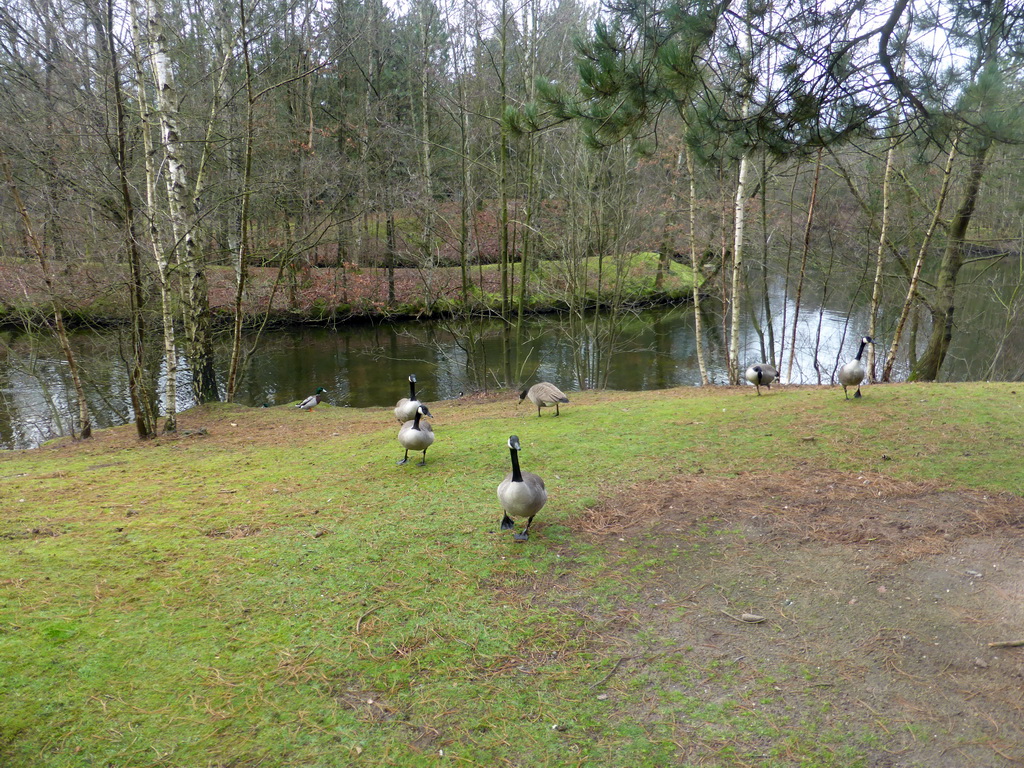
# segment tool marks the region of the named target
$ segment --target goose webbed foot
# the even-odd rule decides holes
[[[500,530],[510,530],[514,528],[514,524],[511,518],[505,513],[500,524]]]
[[[425,456],[422,461],[417,463],[416,466],[421,467],[427,466],[426,465]]]
[[[528,518],[527,523],[524,529],[521,533],[516,533],[513,535],[513,539],[518,542],[526,542],[529,538],[529,533],[528,533],[530,526],[532,523],[533,517]]]
[[[408,451],[406,451],[405,456],[403,459],[397,462],[397,465],[401,466],[402,465],[406,464],[408,460]]]
[[[861,398],[862,396],[859,386],[854,396],[856,398]]]

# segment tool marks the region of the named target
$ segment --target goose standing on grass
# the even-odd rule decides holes
[[[543,479],[533,473],[521,471],[518,459],[518,453],[521,448],[519,438],[513,434],[507,442],[510,450],[512,471],[502,480],[497,489],[497,496],[504,512],[500,526],[501,530],[514,529],[514,521],[509,517],[527,518],[526,526],[521,533],[514,533],[514,541],[528,541],[528,531],[534,517],[547,501],[547,494]]]
[[[745,373],[745,379],[757,388],[757,394],[760,395],[760,386],[764,386],[770,390],[770,386],[778,377],[778,371],[772,366],[765,363],[762,363],[749,366]]]
[[[415,390],[416,380],[415,374],[410,374],[408,378],[410,390],[410,394],[408,398],[402,398],[398,401],[394,410],[395,417],[400,424],[404,424],[406,421],[413,420],[421,403],[417,398]]]
[[[315,393],[296,405],[296,407],[308,412],[315,408],[321,401],[321,395],[327,391],[322,387],[318,387]]]
[[[842,366],[839,371],[838,376],[839,380],[843,387],[846,399],[850,399],[846,387],[853,386],[857,387],[854,397],[859,399],[861,396],[860,385],[866,374],[866,368],[862,360],[862,355],[867,344],[875,344],[870,336],[864,336],[861,340],[860,346],[856,357]]]
[[[434,441],[434,433],[429,422],[422,421],[423,416],[431,417],[431,415],[426,405],[419,404],[414,419],[406,422],[401,427],[398,434],[399,443],[405,448],[405,457],[396,463],[403,466],[408,460],[408,454],[410,450],[423,452],[423,459],[416,466],[425,466],[425,455],[427,450]]]
[[[559,403],[569,403],[569,400],[562,391],[552,384],[548,382],[541,382],[521,392],[519,398],[519,403],[527,398],[538,407],[538,418],[541,413],[541,408],[553,406],[556,408],[556,416],[559,416]]]

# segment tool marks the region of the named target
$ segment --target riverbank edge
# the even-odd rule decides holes
[[[463,320],[502,317],[500,301],[475,301],[467,304],[459,300],[442,300],[428,304],[419,299],[395,304],[391,307],[380,307],[364,303],[342,304],[327,308],[317,303],[300,309],[243,313],[243,324],[247,329],[266,328],[355,326],[422,320]],[[692,289],[651,291],[617,300],[588,297],[577,305],[563,300],[530,300],[522,312],[524,317],[569,313],[574,311],[587,312],[623,310],[634,311],[657,307],[684,306],[693,302]],[[61,308],[64,326],[70,330],[123,328],[131,324],[131,316],[102,306],[65,307]],[[0,306],[0,330],[23,332],[50,326],[53,321],[53,308],[43,305],[33,305],[29,308]],[[227,306],[211,307],[210,319],[215,328],[230,327],[234,322],[234,316]],[[159,314],[157,307],[147,307],[143,313],[156,326]],[[511,315],[515,318],[519,313],[518,304],[513,303]]]

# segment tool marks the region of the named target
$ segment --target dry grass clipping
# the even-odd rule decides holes
[[[829,543],[882,547],[890,560],[905,561],[945,551],[956,538],[994,531],[1005,527],[1024,526],[1024,500],[1011,495],[940,489],[936,484],[900,481],[875,473],[846,473],[823,470],[796,474],[766,475],[746,474],[730,478],[699,476],[680,477],[654,484],[638,484],[585,511],[569,522],[571,527],[585,534],[606,535],[692,526],[703,522],[736,523],[753,527],[768,541],[800,539]]]

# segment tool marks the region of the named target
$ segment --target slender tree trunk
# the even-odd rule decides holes
[[[461,166],[462,185],[460,205],[460,219],[459,252],[461,280],[461,292],[464,311],[468,309],[470,286],[468,259],[470,247],[471,230],[469,224],[469,220],[472,210],[471,184],[472,180],[471,165],[469,157],[469,135],[470,127],[469,118],[470,114],[466,102],[464,86],[460,85],[461,100],[460,104],[461,114],[460,118]]]
[[[971,159],[967,182],[960,205],[950,224],[947,242],[939,268],[934,299],[931,306],[932,328],[926,348],[911,371],[909,379],[913,381],[935,381],[947,354],[954,327],[955,292],[958,273],[963,264],[963,255],[966,236],[977,202],[991,140],[986,138]]]
[[[234,260],[235,270],[235,286],[233,302],[233,319],[232,350],[226,389],[226,401],[234,402],[242,360],[243,302],[248,277],[249,215],[251,192],[250,188],[255,123],[254,114],[255,98],[252,80],[253,76],[249,48],[245,0],[239,0],[240,24],[240,38],[242,50],[246,93],[246,115],[241,186],[241,203],[237,225],[239,236]]]
[[[883,368],[882,381],[886,382],[890,381],[897,353],[907,319],[916,300],[920,275],[933,236],[941,219],[941,214],[947,197],[952,176],[953,166],[958,150],[959,137],[955,137],[944,168],[942,182],[931,220],[923,238],[909,283],[908,291]]]
[[[693,296],[695,341],[698,364],[702,385],[707,386],[709,381],[704,353],[704,349],[701,307],[701,281],[702,273],[698,253],[696,234],[696,207],[697,193],[692,152],[689,146],[685,145],[684,149],[688,180],[689,198],[688,202],[689,224],[689,245],[693,284],[692,292]]]
[[[798,279],[791,330],[791,338],[786,379],[788,384],[792,382],[792,373],[795,355],[798,321],[803,288],[806,275],[806,267],[810,248],[812,227],[816,205],[817,193],[822,163],[822,150],[819,149],[805,223],[800,271]]]
[[[389,204],[386,216],[386,239],[387,261],[387,304],[389,309],[393,307],[396,300],[395,281],[395,268],[396,252],[397,248],[394,215],[394,213]]]
[[[769,245],[771,238],[768,231],[768,213],[767,209],[769,177],[767,171],[766,153],[762,152],[761,175],[761,207],[762,255],[761,261],[762,281],[762,305],[764,312],[767,335],[767,349],[765,349],[764,332],[759,333],[762,349],[761,359],[769,362],[772,366],[776,366],[776,359],[773,316],[770,295],[769,272]]]
[[[84,440],[91,437],[91,415],[81,381],[78,365],[69,341],[46,253],[42,245],[35,236],[28,213],[23,203],[6,154],[0,146],[0,163],[9,186],[13,203],[22,222],[24,238],[29,249],[36,255],[52,306],[55,332],[67,363],[78,403],[80,436]]]
[[[888,240],[888,228],[891,205],[890,196],[893,161],[896,145],[895,131],[892,127],[893,132],[890,136],[889,145],[887,149],[882,188],[882,211],[879,240],[876,258],[876,268],[873,281],[869,323],[868,335],[874,339],[877,334],[877,321],[879,309],[881,302],[884,256]],[[875,345],[869,345],[867,366],[869,381],[874,382],[876,378],[875,373]]]
[[[119,186],[124,214],[123,228],[130,273],[129,297],[131,352],[129,364],[129,391],[137,432],[140,439],[152,437],[156,431],[156,417],[151,393],[146,383],[145,368],[145,326],[142,314],[144,299],[142,271],[135,220],[135,211],[128,174],[129,162],[126,137],[127,131],[120,69],[114,35],[114,0],[106,0],[105,41],[111,69],[110,73],[115,113],[115,162],[118,170]]]
[[[184,317],[189,360],[192,371],[193,391],[198,402],[206,402],[218,399],[210,329],[209,301],[204,259],[195,233],[195,223],[189,213],[189,183],[184,161],[184,144],[178,127],[178,97],[171,64],[167,51],[162,9],[158,0],[148,0],[147,19],[151,58],[156,85],[156,96],[160,113],[162,147],[164,151],[171,224],[179,264],[186,273],[186,295]]]
[[[508,132],[503,121],[499,127],[500,134],[499,147],[499,169],[500,245],[501,315],[504,322],[509,323],[510,304],[509,264],[510,260],[509,245],[509,220],[507,178],[509,161]],[[500,114],[503,115],[507,104],[507,48],[508,26],[510,22],[506,0],[501,1],[499,82],[500,96],[499,104]]]
[[[739,352],[744,274],[745,205],[747,193],[747,179],[749,164],[749,150],[744,148],[740,157],[734,205],[734,235],[732,276],[730,349],[728,366],[731,385],[740,384]],[[752,43],[750,8],[749,2],[746,7],[747,17],[744,32],[743,71],[742,118],[745,122],[749,115],[752,96],[750,90],[753,84],[753,75],[751,69]]]
[[[741,313],[741,301],[744,278],[743,270],[745,219],[745,205],[747,174],[749,162],[747,153],[745,150],[740,159],[739,169],[734,206],[734,232],[731,297],[730,302],[731,322],[729,358],[729,366],[730,384],[738,384],[740,380],[739,359]]]
[[[143,62],[137,58],[135,65],[138,80],[136,84],[144,152],[146,203],[148,214],[150,240],[157,269],[161,300],[161,318],[163,335],[165,375],[164,380],[164,432],[176,432],[177,394],[177,349],[175,319],[175,292],[172,285],[170,252],[174,245],[167,246],[168,239],[162,230],[158,203],[156,150],[152,138],[151,105],[147,96]],[[132,2],[132,29],[137,54],[143,50],[142,37],[136,4]]]

